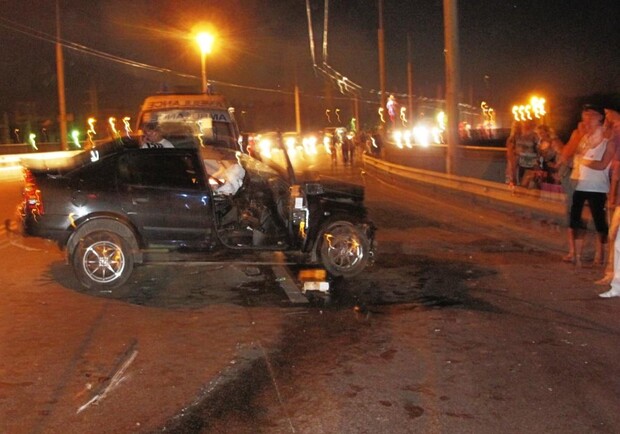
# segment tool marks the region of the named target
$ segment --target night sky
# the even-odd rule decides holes
[[[97,88],[100,108],[113,105],[134,112],[144,96],[166,85],[191,85],[199,89],[200,62],[198,48],[187,36],[199,22],[210,23],[218,32],[217,46],[208,59],[209,80],[243,86],[239,88],[220,86],[222,92],[258,99],[275,92],[259,92],[245,87],[290,92],[296,76],[302,92],[322,96],[324,84],[313,71],[309,47],[305,0],[229,0],[216,2],[205,0],[60,0],[63,39],[121,58],[172,71],[159,72],[115,62],[74,50],[64,49],[69,112],[88,110],[88,88]],[[502,111],[514,103],[522,101],[533,92],[539,92],[551,100],[620,91],[620,3],[616,0],[461,0],[459,4],[461,79],[464,102],[478,103],[483,98]],[[57,106],[54,45],[48,35],[55,35],[55,8],[53,0],[2,0],[0,26],[0,111],[12,111],[17,101],[34,101],[40,111],[53,110]],[[406,93],[407,33],[411,37],[415,95],[433,98],[442,97],[444,78],[442,0],[384,0],[384,22],[387,63],[387,90],[396,93]],[[330,0],[328,62],[335,70],[362,86],[362,99],[375,100],[378,83],[377,37],[378,16],[376,0]],[[324,0],[311,0],[317,60],[321,62]],[[194,75],[195,79],[183,78],[176,73]]]

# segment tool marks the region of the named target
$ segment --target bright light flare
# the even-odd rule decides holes
[[[446,129],[446,125],[447,119],[446,115],[444,111],[440,111],[437,115],[436,118],[436,122],[437,120],[438,127],[441,131],[445,131]]]
[[[495,112],[493,108],[488,106],[488,105],[484,100],[481,104],[481,107],[484,119],[484,125],[488,127],[495,128],[496,124],[496,117]],[[516,105],[513,109],[513,115],[516,116],[515,112],[516,108]]]
[[[197,34],[196,39],[202,53],[205,54],[211,54],[215,38],[211,33],[205,32],[201,32]]]
[[[32,133],[30,133],[29,136],[29,142],[32,147],[36,150],[38,150],[38,148],[36,145],[36,134]]]
[[[400,110],[400,118],[404,127],[406,127],[408,120],[407,122],[406,111],[406,107],[401,107]]]
[[[437,144],[442,143],[442,139],[441,137],[443,130],[437,127],[433,127],[431,130],[432,142]]]
[[[394,142],[395,142],[398,148],[403,149],[403,145],[402,136],[403,136],[402,131],[398,130],[395,130],[392,135]]]
[[[296,145],[296,139],[293,137],[287,137],[285,141],[287,147],[290,149],[294,148]]]
[[[416,125],[413,129],[413,134],[416,145],[417,144],[424,147],[428,147],[430,144],[430,133],[429,129],[425,126],[421,125]]]
[[[125,130],[127,137],[130,137],[130,135],[132,132],[132,130],[129,123],[131,118],[127,116],[126,116],[122,119],[123,121]]]
[[[88,132],[94,135],[96,134],[96,133],[94,126],[95,122],[96,124],[96,119],[92,117],[90,117],[87,121],[89,128]]]
[[[272,147],[272,143],[270,139],[266,138],[261,138],[259,141],[259,148],[261,155],[265,156],[267,158],[272,158],[272,154],[271,151]]]
[[[285,140],[285,144],[288,152],[291,157],[294,157],[297,151],[296,145],[297,141],[294,137],[287,137]]]
[[[331,138],[328,136],[324,136],[323,139],[323,143],[325,150],[327,154],[331,154],[331,144],[332,138]]]
[[[513,105],[512,111],[514,118],[517,121],[533,120],[534,118],[539,119],[543,118],[547,113],[545,107],[546,99],[536,96],[532,96],[528,104],[524,105]]]
[[[305,153],[309,155],[316,155],[317,153],[317,138],[314,136],[308,136],[303,138],[302,143]]]
[[[397,130],[392,133],[393,139],[396,144],[396,146],[402,149],[406,147],[411,149],[413,147],[412,138],[412,132],[408,129],[404,130]]]
[[[546,101],[545,98],[540,98],[536,96],[533,96],[530,101],[530,105],[532,106],[532,109],[536,118],[540,118],[546,115],[545,105]]]
[[[95,146],[93,139],[93,137],[96,133],[94,126],[95,122],[96,124],[96,119],[92,117],[87,120],[89,127],[89,128],[87,132],[88,140],[91,145],[91,146]]]
[[[74,130],[71,132],[71,136],[74,144],[77,148],[81,148],[81,145],[79,141],[79,132],[78,130]]]
[[[116,128],[116,118],[114,117],[109,117],[108,120],[109,125],[114,136],[118,136],[120,135],[117,129]]]

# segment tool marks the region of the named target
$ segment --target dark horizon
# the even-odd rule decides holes
[[[168,85],[200,86],[200,68],[198,48],[188,36],[197,22],[208,22],[218,30],[218,46],[208,60],[208,78],[232,100],[251,105],[264,101],[292,98],[295,76],[308,105],[325,106],[326,94],[324,80],[313,71],[309,45],[305,1],[232,0],[224,4],[194,0],[175,2],[165,0],[147,1],[94,0],[87,3],[75,0],[60,0],[62,38],[91,49],[170,71],[158,72],[94,56],[78,50],[64,49],[67,110],[80,118],[94,107],[93,89],[100,112],[112,109],[135,115],[142,98]],[[496,111],[508,113],[511,105],[523,101],[534,92],[546,96],[552,107],[586,95],[616,93],[620,88],[620,66],[615,51],[620,44],[620,13],[615,1],[601,0],[585,3],[572,0],[561,2],[470,0],[459,3],[459,28],[462,102],[476,104],[485,99]],[[2,70],[0,111],[36,110],[46,114],[57,112],[57,92],[54,41],[44,36],[56,34],[54,3],[42,0],[25,0],[18,2],[3,1],[4,18],[0,22]],[[407,35],[411,37],[414,93],[418,98],[443,99],[444,70],[442,1],[408,1],[384,0],[384,23],[386,47],[386,91],[398,94],[407,94]],[[370,105],[378,103],[377,6],[376,0],[330,2],[328,44],[328,63],[337,71],[362,87],[361,99]],[[317,63],[322,62],[323,1],[310,1]],[[330,93],[336,101],[343,101],[337,85],[332,83]]]

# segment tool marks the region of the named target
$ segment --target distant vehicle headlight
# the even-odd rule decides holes
[[[270,139],[268,139],[264,138],[259,141],[259,145],[260,153],[264,155],[269,157],[271,154],[272,143]]]
[[[416,144],[423,146],[429,146],[430,142],[430,132],[427,127],[420,125],[413,127],[413,133]]]

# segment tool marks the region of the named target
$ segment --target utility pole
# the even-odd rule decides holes
[[[444,52],[446,60],[445,78],[446,82],[447,135],[448,139],[446,158],[446,172],[449,174],[457,174],[458,146],[459,138],[458,134],[459,114],[458,102],[460,83],[459,58],[457,0],[444,0],[444,28],[445,48]]]
[[[64,70],[64,62],[61,42],[60,23],[60,17],[59,0],[56,0],[56,59],[57,73],[58,89],[59,111],[60,140],[61,150],[68,150],[68,143],[67,139],[68,135],[67,128],[67,121],[65,95]]]
[[[328,64],[328,39],[329,11],[329,0],[325,0],[324,5],[323,39],[322,57],[324,65]],[[325,86],[325,102],[326,110],[332,111],[333,105],[332,83],[329,77],[326,75],[324,80]],[[328,122],[331,123],[331,118],[327,115]]]
[[[384,41],[383,18],[383,0],[378,0],[379,23],[378,34],[378,45],[379,67],[380,91],[380,102],[381,108],[385,109],[386,105],[386,88],[384,49]]]
[[[296,80],[294,88],[295,110],[296,130],[297,134],[301,134],[301,126],[300,105],[299,88]]]
[[[407,35],[407,60],[408,58],[407,67],[407,72],[408,94],[408,120],[413,123],[414,110],[413,97],[413,71],[411,51],[411,36],[409,32]]]

